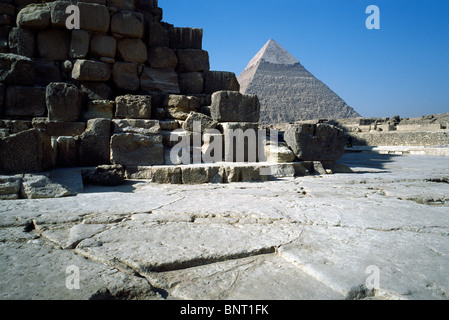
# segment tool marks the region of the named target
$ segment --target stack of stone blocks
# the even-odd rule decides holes
[[[219,129],[222,133],[227,128],[258,129],[259,103],[256,96],[239,94],[239,85],[234,73],[210,70],[208,51],[202,50],[203,29],[175,27],[162,21],[162,11],[156,0],[97,0],[67,1],[3,0],[0,4],[0,169],[7,173],[21,173],[40,172],[56,167],[113,165],[117,164],[125,166],[130,177],[144,177],[159,182],[183,181],[169,154],[176,141],[172,136],[186,136],[192,140],[192,121],[200,121],[203,125],[201,142],[208,134],[208,129]],[[78,5],[80,16],[80,29],[67,29],[66,22],[70,14],[66,10],[69,5]],[[222,167],[219,175],[207,172],[205,180],[223,181]],[[210,170],[185,168],[185,183],[189,181],[188,170]]]

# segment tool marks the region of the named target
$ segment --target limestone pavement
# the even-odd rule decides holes
[[[271,299],[275,300],[308,299],[447,299],[449,294],[448,255],[449,157],[383,155],[363,153],[347,153],[338,161],[350,166],[355,173],[280,178],[272,182],[186,185],[156,184],[133,180],[116,187],[88,186],[75,196],[66,198],[7,200],[0,201],[0,299],[220,299]],[[79,269],[79,289],[68,289],[67,282],[72,275],[66,271],[71,265]]]

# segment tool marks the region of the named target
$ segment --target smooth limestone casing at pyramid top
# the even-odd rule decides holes
[[[302,120],[315,119],[333,119],[361,117],[356,111],[345,103],[340,97],[322,82],[316,78],[302,66],[298,60],[289,53],[274,40],[270,39],[248,64],[247,68],[237,77],[241,86],[240,91],[245,94],[258,94],[261,106],[260,122],[264,124],[289,123]]]

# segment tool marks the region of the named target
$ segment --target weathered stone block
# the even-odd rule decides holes
[[[226,173],[225,176],[225,181],[229,183],[238,182],[258,182],[265,181],[269,180],[269,175],[260,175],[260,166],[252,165],[233,165],[229,166],[225,166]]]
[[[78,59],[75,63],[73,67],[72,74],[73,79],[81,81],[108,81],[111,75],[111,71],[108,64],[101,62],[88,60]]]
[[[148,65],[152,68],[163,69],[175,69],[178,63],[178,59],[173,49],[168,48],[164,47],[150,47],[148,51],[148,56],[147,61]]]
[[[117,48],[118,55],[120,59],[126,62],[130,62],[134,63],[141,64],[145,63],[147,59],[147,49],[144,43],[139,39],[129,39],[125,38],[118,41]]]
[[[83,122],[71,122],[53,121],[49,121],[47,117],[41,118],[35,117],[32,121],[32,127],[39,129],[44,130],[51,136],[75,136],[80,135],[84,132],[86,128],[86,124]]]
[[[19,197],[20,188],[21,184],[21,178],[18,176],[1,176],[0,174],[0,200],[11,200],[18,199]]]
[[[170,42],[170,48],[175,49],[202,49],[202,44],[203,30],[195,28],[184,28],[172,27],[169,32]]]
[[[182,73],[178,75],[180,91],[183,94],[202,94],[204,91],[204,80],[203,73],[199,72],[192,72],[188,73]]]
[[[178,74],[174,70],[170,69],[158,69],[145,67],[140,77],[140,82],[142,89],[147,92],[156,93],[180,93],[178,81]]]
[[[166,120],[162,121],[159,121],[161,130],[174,130],[179,128],[179,124],[178,121],[174,120]]]
[[[12,117],[35,117],[44,116],[46,112],[45,99],[45,87],[9,86],[6,91],[5,115]]]
[[[106,35],[96,34],[98,35],[93,35],[90,41],[90,52],[93,56],[98,57],[107,57],[114,58],[116,54],[116,50],[117,46],[116,41],[113,37]]]
[[[151,182],[155,183],[164,184],[182,184],[182,172],[180,167],[168,166],[154,166],[152,167],[151,178]]]
[[[144,30],[144,19],[142,13],[135,12],[121,11],[113,15],[111,19],[111,31],[112,33],[120,35],[124,37],[133,38],[142,38]]]
[[[343,130],[328,124],[292,124],[287,127],[284,136],[286,142],[300,160],[309,161],[336,161],[344,154],[345,139]]]
[[[143,119],[149,119],[151,116],[151,96],[147,95],[125,95],[116,97],[116,111],[115,116],[118,118]]]
[[[101,118],[112,119],[113,117],[114,101],[110,100],[92,100],[90,101],[89,101],[87,106],[88,110],[83,114],[83,118],[86,120],[98,118]]]
[[[61,82],[57,83],[50,83],[46,88],[46,103],[48,111],[48,119],[51,121],[58,121],[71,122],[78,121],[80,115],[81,105],[81,99],[80,94],[78,89],[75,85]]]
[[[26,174],[23,179],[20,192],[21,197],[25,199],[35,199],[56,198],[70,196],[74,195],[74,193],[70,191],[60,184],[52,181],[47,177],[43,175],[30,175]]]
[[[177,71],[181,73],[196,72],[202,72],[209,71],[210,67],[209,59],[209,55],[207,51],[203,50],[195,49],[178,49],[177,52],[178,62]]]
[[[50,11],[49,7],[45,4],[31,4],[19,11],[16,20],[17,26],[22,28],[26,28],[36,30],[42,30],[49,26],[50,22]]]
[[[219,91],[212,94],[211,117],[215,120],[221,122],[258,122],[260,115],[260,104],[257,95],[244,95],[235,91]]]
[[[99,118],[101,119],[92,119],[87,121],[87,127],[85,132],[75,138],[78,142],[78,158],[81,165],[88,166],[96,166],[110,163],[110,143],[111,121],[112,120]]]
[[[101,185],[108,186],[115,186],[123,184],[125,181],[125,168],[121,165],[102,165],[97,167],[94,169],[86,169],[81,171],[82,174],[83,184]]]
[[[50,10],[50,18],[51,26],[53,27],[66,28],[66,21],[69,16],[70,15],[66,13],[66,9],[69,5],[73,4],[69,1],[53,1],[55,2],[50,2],[47,4]]]
[[[0,128],[5,129],[9,134],[13,134],[28,130],[32,128],[32,121],[26,120],[0,120]]]
[[[194,131],[200,130],[200,132],[203,132],[209,129],[214,129],[217,127],[218,123],[212,119],[212,118],[201,113],[195,112],[190,112],[190,113],[182,125],[182,129],[193,132]],[[199,124],[199,126],[197,125],[194,124]]]
[[[72,32],[70,47],[69,52],[69,57],[72,59],[80,59],[85,58],[89,50],[89,33],[86,31],[79,29],[80,30],[73,29]]]
[[[272,142],[268,141],[265,145],[265,154],[267,161],[267,162],[274,163],[285,163],[292,162],[294,161],[296,157],[292,150],[291,150],[285,142],[283,143],[278,143],[276,144]]]
[[[15,27],[10,30],[9,35],[9,52],[28,57],[32,58],[34,55],[36,46],[36,42],[35,37],[33,32],[28,29],[18,28],[20,27]]]
[[[109,11],[107,7],[103,5],[81,2],[76,5],[78,5],[80,13],[80,27],[84,30],[104,33],[108,32],[111,20]]]
[[[0,169],[10,173],[25,173],[45,171],[53,165],[52,160],[51,140],[49,134],[37,129],[29,129],[29,130],[13,134],[5,138],[0,138]]]
[[[239,91],[240,87],[239,83],[235,75],[236,74],[232,72],[216,71],[209,71],[205,73],[205,93],[210,94],[219,91]]]
[[[155,22],[149,22],[148,27],[149,31],[148,32],[148,38],[147,43],[151,48],[151,46],[158,47],[168,47],[170,46],[170,42],[169,31],[160,24],[161,23]]]
[[[37,35],[37,46],[38,52],[40,57],[45,59],[62,61],[68,58],[71,41],[71,35],[70,31],[62,29],[45,29],[47,30],[40,31]]]
[[[113,133],[136,133],[144,135],[150,135],[161,134],[161,128],[158,120],[154,120],[132,119],[112,119],[113,128],[112,129]]]
[[[29,58],[20,55],[9,53],[0,53],[0,82],[10,84],[33,85],[35,81],[35,69],[34,62]]]
[[[139,166],[160,165],[164,165],[164,152],[161,135],[144,135],[132,133],[123,133],[119,134],[114,134],[111,138],[111,162],[114,164],[121,164],[125,166]]]
[[[114,83],[117,88],[132,91],[137,91],[139,88],[139,77],[136,64],[127,62],[116,62],[113,67],[112,72],[113,79]]]

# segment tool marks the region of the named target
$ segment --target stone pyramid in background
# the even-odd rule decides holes
[[[328,87],[324,83],[317,79],[301,65],[299,61],[274,40],[270,39],[254,57],[238,78],[241,93],[258,95],[261,104],[260,115],[260,123],[271,124],[292,122],[303,120],[326,118],[337,119],[359,117],[360,115]]]

